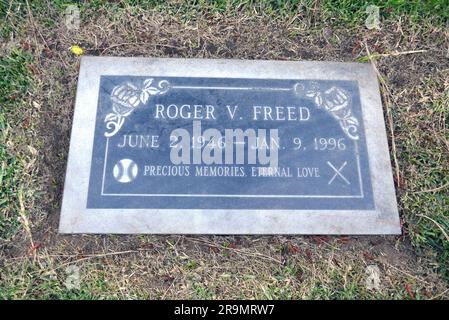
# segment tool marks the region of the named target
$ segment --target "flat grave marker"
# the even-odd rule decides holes
[[[177,59],[82,57],[60,221],[60,233],[242,234],[399,234],[400,227],[386,134],[377,79],[371,65],[353,63]]]

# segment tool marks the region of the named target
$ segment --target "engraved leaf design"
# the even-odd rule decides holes
[[[323,99],[320,94],[317,94],[314,99],[315,104],[320,107],[321,107],[323,103]]]
[[[317,96],[317,92],[314,90],[308,90],[305,94],[306,96],[311,98],[315,97],[316,94]]]
[[[104,121],[107,122],[111,121],[115,121],[118,117],[117,114],[113,113],[108,113],[110,114],[107,114]]]
[[[346,119],[346,121],[348,124],[358,126],[359,124],[358,120],[354,117],[350,117]]]
[[[151,95],[155,95],[159,93],[160,91],[160,90],[154,87],[147,87],[149,88],[145,88],[144,91]]]
[[[146,89],[150,87],[151,87],[152,81],[153,83],[153,78],[148,78],[150,79],[146,79],[143,84],[144,84],[144,89]]]
[[[144,104],[148,101],[149,97],[149,93],[145,90],[143,90],[140,95],[140,101]]]

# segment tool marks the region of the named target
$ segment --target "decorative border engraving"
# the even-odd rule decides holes
[[[245,198],[364,198],[364,193],[360,165],[360,159],[358,149],[358,142],[359,138],[358,131],[359,121],[352,115],[350,94],[342,88],[334,86],[323,92],[318,83],[313,81],[307,86],[301,83],[297,83],[292,87],[288,88],[256,87],[224,87],[202,86],[176,86],[172,85],[166,80],[162,80],[158,82],[158,87],[151,86],[154,79],[150,77],[144,81],[142,86],[139,88],[129,82],[114,87],[111,93],[111,99],[113,103],[113,112],[106,115],[105,119],[106,127],[112,132],[105,132],[106,140],[106,146],[102,181],[101,196],[145,196],[168,197],[232,197],[236,198],[240,197]],[[147,103],[150,96],[161,95],[166,93],[170,89],[190,90],[195,89],[230,90],[283,91],[291,91],[300,96],[312,99],[316,107],[325,109],[332,117],[338,121],[343,131],[350,139],[354,141],[360,195],[241,195],[231,194],[229,195],[217,194],[117,194],[104,192],[105,175],[106,165],[109,147],[109,138],[113,136],[119,131],[123,124],[126,117],[130,115],[134,109]]]
[[[156,87],[152,86],[154,78],[149,78],[143,81],[143,85],[139,88],[128,82],[124,84],[114,87],[111,93],[112,107],[113,112],[109,113],[105,116],[106,128],[111,132],[105,132],[105,136],[109,138],[115,135],[123,125],[126,117],[128,117],[134,110],[136,108],[147,103],[150,96],[165,94],[170,88],[170,83],[166,80],[161,80]]]

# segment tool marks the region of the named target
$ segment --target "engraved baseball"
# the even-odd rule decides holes
[[[128,183],[132,181],[136,178],[138,173],[138,169],[137,165],[133,160],[129,159],[122,159],[116,163],[113,169],[113,175],[115,179],[119,182],[124,183]]]

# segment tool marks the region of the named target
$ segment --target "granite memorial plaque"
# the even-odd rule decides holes
[[[398,234],[400,229],[385,128],[377,79],[370,65],[353,63],[167,59],[91,57],[82,57],[60,223],[61,233],[292,234]]]

